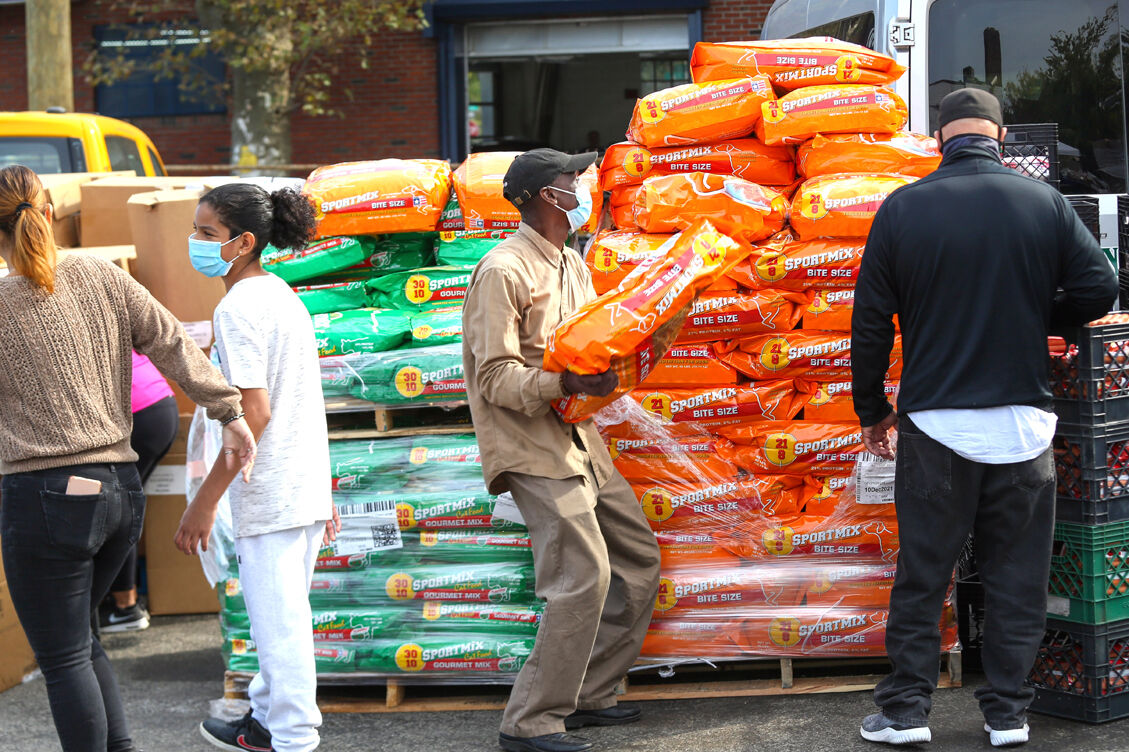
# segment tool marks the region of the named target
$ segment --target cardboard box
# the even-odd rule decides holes
[[[215,613],[220,609],[216,593],[206,580],[199,559],[195,556],[188,556],[176,549],[173,539],[187,505],[184,494],[184,455],[170,454],[158,465],[146,486],[147,506],[143,536],[144,540],[146,575],[148,584],[149,612],[155,615]]]
[[[52,231],[56,245],[62,248],[71,248],[79,245],[79,223],[77,214],[73,214],[62,218],[55,217],[52,222]]]
[[[20,684],[30,674],[37,669],[33,651],[28,643],[22,627],[17,624],[0,630],[0,692]]]
[[[134,277],[177,317],[202,346],[210,345],[212,337],[211,326],[213,310],[226,292],[222,279],[205,277],[194,269],[189,258],[187,240],[193,229],[193,223],[199,196],[194,190],[153,191],[135,195],[126,200],[127,219],[136,243],[137,257],[132,264]]]
[[[202,187],[202,178],[172,177],[112,177],[85,183],[81,187],[82,219],[80,233],[82,246],[122,245],[134,244],[126,205],[130,197],[140,193],[168,190],[182,189],[192,186]],[[189,229],[184,233],[185,237],[192,232],[189,224]]]
[[[149,192],[132,196],[127,202],[128,217],[133,236],[137,238],[137,258],[131,262],[132,275],[180,320],[188,332],[202,348],[207,349],[213,341],[212,316],[215,307],[226,292],[221,278],[207,278],[192,267],[187,250],[187,239],[192,230],[199,193],[189,190]],[[180,413],[190,413],[196,407],[176,384],[172,384]]]
[[[20,684],[26,676],[36,669],[34,655],[16,615],[0,564],[0,692]]]
[[[81,211],[81,186],[92,181],[109,178],[136,177],[135,171],[97,172],[45,174],[39,175],[48,203],[53,205],[55,219],[73,216]]]

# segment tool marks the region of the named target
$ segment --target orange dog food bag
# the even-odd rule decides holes
[[[470,154],[454,172],[454,188],[463,217],[465,229],[470,231],[504,229],[516,229],[520,221],[519,210],[503,196],[502,189],[503,178],[511,163],[522,152],[480,152]]]
[[[849,84],[865,84],[884,85],[897,81],[906,70],[893,59],[863,46],[837,40],[831,37],[812,37],[801,39],[793,39],[696,44],[691,60],[692,80],[701,83],[745,75],[768,74],[776,88],[789,90],[820,85]]]
[[[840,134],[818,135],[798,148],[796,158],[798,171],[806,178],[832,174],[857,173],[884,173],[923,177],[935,171],[941,160],[940,148],[934,138],[908,132],[900,132],[891,135],[879,134]]]
[[[775,100],[775,93],[767,76],[752,76],[703,84],[690,83],[654,92],[637,101],[626,135],[629,140],[648,148],[684,146],[690,144],[722,141],[749,135],[762,115],[762,104]]]
[[[718,427],[753,421],[789,420],[799,412],[804,398],[796,392],[793,380],[783,380],[758,382],[747,386],[726,386],[689,389],[639,389],[630,393],[630,397],[665,424],[689,423],[713,429]]]
[[[904,128],[908,118],[906,103],[892,90],[884,87],[861,85],[830,85],[807,87],[790,92],[777,100],[766,101],[762,106],[762,116],[755,128],[758,139],[768,145],[793,144],[797,145],[820,134],[839,133],[880,133],[893,134]]]
[[[672,235],[648,234],[631,230],[603,231],[595,236],[586,249],[584,257],[591,274],[595,291],[599,296],[618,286],[624,278],[640,264],[662,256],[665,252],[664,246],[671,241]]]
[[[695,298],[749,253],[750,247],[721,233],[708,220],[699,220],[673,243],[665,256],[638,267],[615,290],[585,305],[564,320],[550,337],[544,355],[544,370],[560,373],[566,369],[582,374],[599,374],[613,367],[619,378],[619,388],[607,397],[600,398],[584,394],[574,394],[554,404],[566,422],[578,422],[643,382],[671,346]]]
[[[385,159],[376,161],[343,163],[319,168],[311,173],[304,184],[303,192],[313,204],[318,225],[316,232],[318,238],[344,235],[369,235],[405,232],[431,232],[436,230],[441,215],[451,194],[451,169],[446,161],[420,159],[416,160]]]
[[[609,147],[601,162],[600,179],[604,191],[627,185],[641,184],[646,177],[689,172],[703,172],[717,174],[731,174],[761,185],[789,185],[796,177],[794,158],[791,148],[779,146],[769,147],[754,139],[736,139],[720,143],[649,149],[637,143],[622,142]]]
[[[710,220],[718,230],[736,238],[751,242],[769,237],[781,231],[788,220],[788,201],[780,192],[737,177],[698,172],[647,178],[635,200],[634,220],[639,227],[648,233],[671,233],[684,229],[697,219],[704,218]]]
[[[751,473],[778,473],[802,475],[851,471],[860,452],[864,451],[860,426],[849,423],[817,423],[794,421],[774,421],[721,427],[716,430],[735,444],[732,449],[726,448],[721,452],[721,456]]]
[[[732,339],[755,334],[790,330],[795,328],[805,308],[809,304],[810,296],[799,293],[774,290],[761,290],[752,292],[718,293],[706,293],[696,301],[677,339],[676,344],[714,341],[724,339]]]
[[[714,344],[719,358],[752,379],[770,379],[808,377],[826,380],[832,378],[851,378],[850,334],[845,332],[797,330],[775,334],[758,335]],[[891,353],[892,363],[889,373],[893,376],[899,376],[901,371],[901,340],[898,334]]]
[[[791,223],[794,232],[803,240],[818,238],[866,238],[880,206],[892,192],[915,181],[914,177],[886,174],[868,175],[833,175],[811,178],[804,183],[794,197],[792,202]]]
[[[796,241],[790,232],[784,232],[755,247],[749,257],[730,272],[729,276],[743,286],[750,289],[810,290],[851,289],[855,287],[866,240],[859,238],[834,239],[823,238],[802,242]]]

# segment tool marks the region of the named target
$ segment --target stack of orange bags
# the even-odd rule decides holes
[[[821,39],[697,45],[692,60],[694,83],[654,93],[638,102],[625,142],[609,148],[600,167],[601,188],[610,192],[609,214],[614,226],[596,234],[584,253],[598,294],[616,290],[632,270],[661,254],[673,234],[704,218],[730,237],[753,244],[753,253],[697,298],[672,348],[636,389],[595,415],[617,467],[631,483],[663,553],[662,581],[642,659],[659,661],[759,656],[881,655],[890,590],[899,544],[893,504],[858,505],[849,480],[863,444],[851,397],[850,325],[854,288],[871,221],[886,195],[935,169],[941,157],[933,139],[905,132],[906,106],[891,87],[904,71],[894,60],[856,45]],[[956,618],[950,604],[941,622],[945,646],[956,646]],[[893,400],[901,367],[900,340],[892,356],[887,390]]]

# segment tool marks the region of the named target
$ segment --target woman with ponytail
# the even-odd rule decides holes
[[[0,545],[14,608],[45,677],[53,717],[63,752],[120,752],[134,750],[111,665],[91,627],[91,611],[104,598],[141,531],[145,502],[130,443],[132,350],[143,354],[224,426],[225,443],[233,448],[249,471],[256,447],[243,415],[238,391],[231,388],[172,314],[121,269],[100,258],[76,253],[58,260],[50,223],[52,214],[37,176],[25,166],[0,168],[0,255],[9,273],[0,280]]]
[[[331,477],[321,377],[312,321],[303,304],[284,281],[263,269],[259,258],[268,242],[279,248],[303,248],[315,229],[314,210],[305,197],[288,189],[271,194],[249,183],[229,183],[202,196],[195,214],[195,231],[188,241],[191,262],[203,275],[221,277],[228,291],[214,312],[215,354],[231,385],[239,389],[248,421],[259,445],[253,480],[237,480],[234,466],[218,460],[185,513],[176,536],[178,548],[189,554],[206,547],[222,493],[229,492],[241,584],[254,635],[261,670],[249,686],[251,709],[239,722],[205,719],[199,730],[208,741],[222,749],[306,752],[319,744],[312,619],[308,593],[318,549],[335,537],[340,525],[331,500]]]

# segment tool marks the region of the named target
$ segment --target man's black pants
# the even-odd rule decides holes
[[[976,692],[984,718],[994,729],[1022,728],[1034,691],[1024,685],[1044,632],[1048,577],[1053,537],[1055,484],[1052,449],[1032,460],[995,466],[966,460],[919,430],[907,416],[899,420],[895,493],[900,540],[900,549],[885,646],[895,669],[875,689],[875,702],[890,720],[911,725],[925,725],[931,706],[931,694],[938,680],[940,641],[939,624],[943,603],[959,553],[969,532],[974,532],[977,560],[985,593],[985,617],[982,658],[987,684]]]

